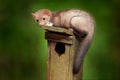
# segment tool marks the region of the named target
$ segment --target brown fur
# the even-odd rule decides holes
[[[48,13],[48,12],[49,11],[49,12],[49,16],[51,13],[50,19],[48,19],[50,23],[51,22],[52,22],[54,26],[59,27],[70,28],[72,28],[76,36],[80,41],[81,39],[80,45],[76,54],[75,59],[74,57],[73,69],[73,73],[76,74],[79,72],[81,66],[81,62],[82,62],[88,50],[88,49],[90,46],[93,36],[94,32],[94,28],[95,24],[93,18],[86,12],[81,10],[75,9],[64,10],[56,12],[51,12],[49,9],[48,11],[47,12],[46,10],[47,9],[44,9],[40,10],[34,13],[34,16],[33,16],[35,20],[38,19],[39,19],[45,15],[47,15],[42,13],[44,13],[45,10],[46,12]]]

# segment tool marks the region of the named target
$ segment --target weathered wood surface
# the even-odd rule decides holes
[[[45,37],[46,39],[58,42],[62,42],[68,44],[73,44],[73,37],[75,36],[70,36],[57,33],[49,32],[49,31],[45,33]]]
[[[59,27],[49,26],[43,26],[42,28],[46,30],[47,31],[56,32],[57,33],[61,33],[65,35],[65,34],[68,35],[74,35],[72,30],[67,29]]]
[[[82,80],[82,66],[80,72],[77,74],[73,74],[72,69],[73,71],[73,62],[75,54],[78,48],[80,42],[76,39],[73,33],[73,31],[66,29],[57,27],[53,27],[49,26],[51,27],[44,27],[44,28],[46,31],[45,37],[48,41],[48,54],[47,69],[47,80]],[[65,49],[64,54],[63,52],[60,56],[59,54],[61,54],[55,50],[57,42],[58,44],[59,42],[64,43],[65,47]],[[61,46],[60,48],[62,48]]]

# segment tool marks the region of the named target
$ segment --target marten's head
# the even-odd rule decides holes
[[[41,26],[45,26],[49,23],[52,16],[52,12],[50,10],[46,9],[41,9],[43,10],[39,10],[34,13],[32,13],[32,15],[34,19],[37,23],[37,24]]]

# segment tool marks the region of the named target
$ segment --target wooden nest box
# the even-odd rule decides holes
[[[65,28],[58,27],[48,26],[44,26],[46,27],[42,27],[46,30],[45,37],[47,39],[48,43],[48,54],[47,69],[47,80],[82,80],[82,66],[80,71],[79,73],[74,75],[72,69],[73,71],[73,63],[75,54],[77,49],[79,45],[79,43],[75,36],[76,35],[74,35],[72,30],[65,29]]]

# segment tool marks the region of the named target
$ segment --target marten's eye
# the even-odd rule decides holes
[[[45,18],[42,19],[45,20]]]
[[[38,22],[39,22],[39,19],[35,20]]]

